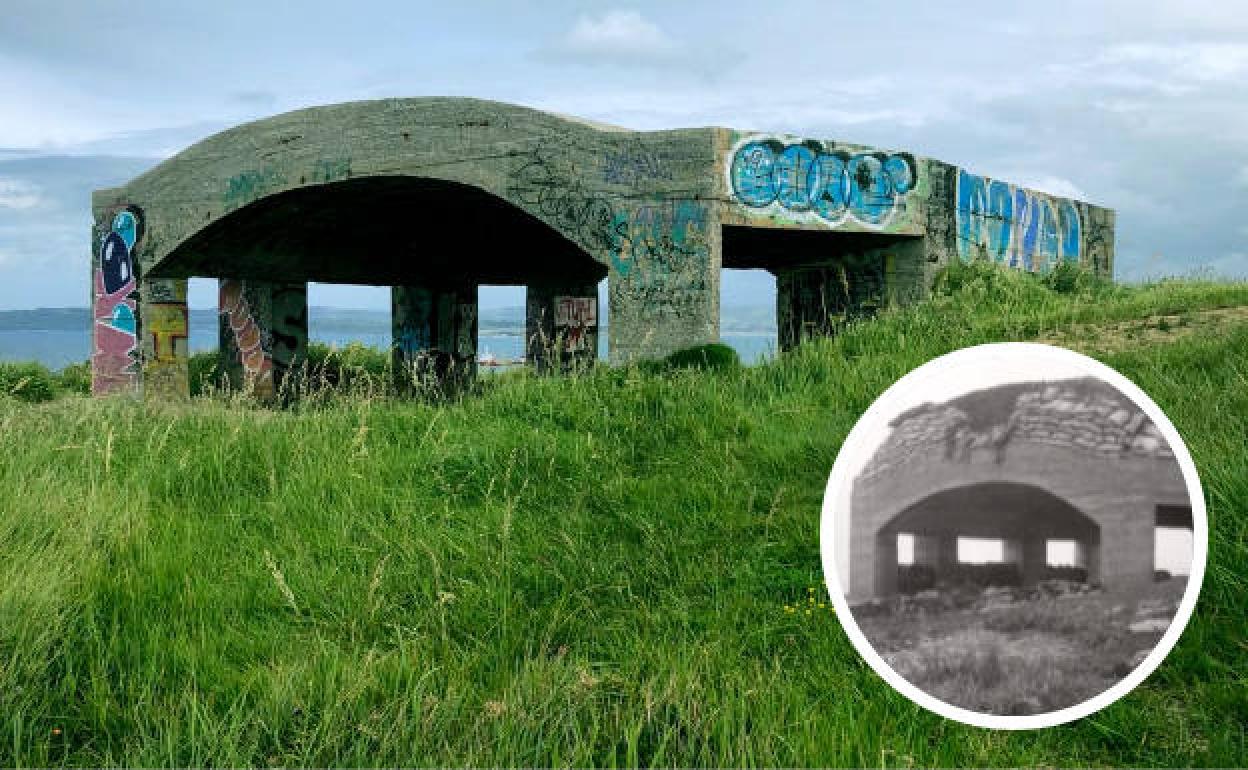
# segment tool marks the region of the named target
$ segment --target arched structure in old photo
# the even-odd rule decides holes
[[[888,597],[898,591],[898,534],[913,537],[913,563],[931,568],[939,580],[958,564],[958,537],[1002,540],[1004,562],[1016,566],[1024,585],[1035,584],[1044,574],[1050,540],[1073,542],[1076,563],[1087,571],[1088,580],[1114,590],[1153,581],[1155,532],[1158,526],[1192,529],[1192,510],[1186,484],[1176,459],[1157,428],[1131,400],[1098,379],[1081,379],[1007,385],[974,392],[942,404],[929,403],[909,410],[890,422],[890,433],[854,482],[851,498],[848,600],[855,602]]]
[[[471,373],[476,351],[476,287],[483,283],[525,284],[530,340],[558,339],[558,364],[596,355],[600,318],[596,285],[606,277],[609,301],[608,350],[614,364],[719,340],[719,281],[723,268],[763,268],[777,276],[777,319],[781,349],[834,329],[838,320],[922,297],[936,268],[953,259],[985,258],[1037,272],[1065,260],[1112,275],[1113,211],[986,178],[936,160],[839,142],[721,128],[637,132],[496,102],[456,98],[415,98],[358,102],[305,109],[245,124],[206,138],[121,187],[93,194],[93,380],[95,393],[134,392],[172,398],[188,393],[186,280],[197,275],[221,280],[221,351],[234,375],[259,390],[273,390],[307,344],[307,282],[345,282],[391,286],[395,357],[429,363],[438,374]],[[535,345],[529,356],[544,364],[544,348]]]

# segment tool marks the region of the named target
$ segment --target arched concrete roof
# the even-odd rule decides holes
[[[145,232],[138,249],[139,266],[153,276],[174,277],[187,269],[172,258],[199,232],[241,209],[269,197],[352,180],[395,176],[440,181],[481,190],[539,220],[603,265],[624,273],[653,256],[679,270],[719,267],[720,226],[923,237],[928,261],[980,255],[1034,270],[1045,260],[1076,259],[1108,272],[1112,257],[1112,212],[1088,204],[1030,191],[906,152],[780,134],[712,127],[659,131],[635,131],[519,106],[470,98],[432,97],[360,101],[302,109],[244,124],[203,139],[121,187],[96,192],[93,202],[97,223],[121,206],[134,206],[143,213]],[[784,241],[782,251],[829,252],[829,241]],[[769,245],[740,235],[739,250],[753,252]],[[432,226],[415,211],[410,216],[413,226]],[[737,266],[745,266],[739,253],[726,255]]]
[[[186,277],[189,265],[179,265],[179,252],[199,234],[238,210],[266,199],[355,180],[410,177],[480,190],[543,223],[603,265],[621,259],[621,241],[628,237],[636,202],[715,200],[719,176],[708,172],[716,164],[716,129],[638,132],[602,127],[528,108],[467,98],[413,98],[354,102],[303,109],[241,125],[199,141],[120,188],[96,192],[93,201],[98,221],[107,218],[109,210],[128,205],[142,211],[144,232],[137,255],[141,271],[159,277]],[[409,227],[435,229],[443,223],[425,220],[418,209],[408,214]],[[343,239],[369,222],[343,222]]]

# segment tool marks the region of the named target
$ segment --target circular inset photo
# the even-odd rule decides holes
[[[878,674],[911,700],[948,718],[983,727],[1017,729],[1053,726],[1091,714],[1128,693],[1157,667],[1177,641],[1195,605],[1206,562],[1207,526],[1203,496],[1192,459],[1174,427],[1147,395],[1116,371],[1086,356],[1044,344],[1004,343],[967,348],[933,360],[901,378],[874,403],[853,428],[835,462],[824,498],[821,526],[822,561],[830,594],[850,640]]]

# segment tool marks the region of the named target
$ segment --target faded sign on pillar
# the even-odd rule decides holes
[[[144,341],[144,356],[143,373],[145,393],[173,397],[189,397],[187,280],[159,280],[144,283],[141,316]]]
[[[555,326],[557,338],[561,340],[563,352],[581,352],[589,347],[593,330],[597,323],[597,297],[559,296],[555,298]]]

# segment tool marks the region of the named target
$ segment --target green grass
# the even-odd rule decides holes
[[[1205,589],[1191,624],[1170,659],[1126,700],[1074,724],[1042,732],[1004,733],[965,727],[925,712],[893,692],[859,659],[831,612],[785,612],[822,583],[818,550],[820,500],[835,453],[859,414],[900,375],[939,354],[973,343],[1025,338],[1066,325],[1248,303],[1248,285],[1171,282],[1137,289],[1078,283],[1057,292],[1035,280],[976,268],[958,272],[933,301],[808,345],[766,366],[704,370],[599,369],[571,379],[504,374],[461,401],[433,405],[356,392],[275,411],[220,397],[174,406],[69,396],[36,405],[0,397],[0,486],[0,764],[43,765],[1100,765],[1242,765],[1248,762],[1248,647],[1248,326],[1106,358],[1150,393],[1185,435],[1206,487],[1212,540]]]

